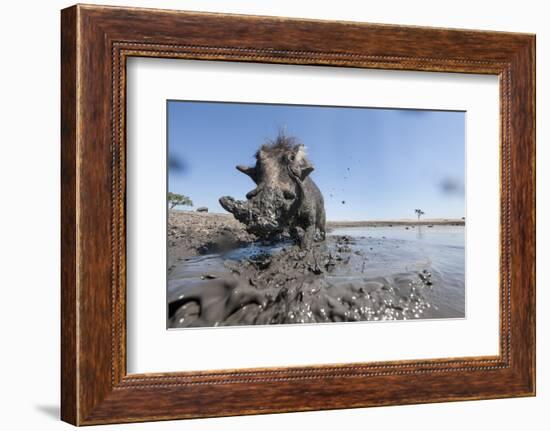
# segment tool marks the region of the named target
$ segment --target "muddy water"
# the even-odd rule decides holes
[[[465,292],[464,277],[465,255],[463,226],[397,227],[342,228],[331,231],[326,242],[307,253],[287,244],[272,246],[251,245],[223,254],[212,254],[195,257],[182,262],[168,273],[168,328],[185,327],[362,321],[444,318],[460,318],[465,316]]]

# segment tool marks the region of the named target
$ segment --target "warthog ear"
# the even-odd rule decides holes
[[[302,163],[300,177],[302,181],[314,170],[314,166],[308,161],[305,158]]]
[[[248,167],[243,165],[239,165],[235,167],[237,168],[236,169],[245,174],[249,176],[253,181],[257,183],[257,175],[255,167]]]
[[[300,144],[294,150],[291,156],[292,170],[302,181],[314,170],[314,166],[309,161],[306,157],[306,153],[304,145]]]

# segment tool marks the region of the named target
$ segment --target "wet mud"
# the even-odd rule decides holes
[[[384,270],[383,256],[377,256],[376,250],[381,245],[380,239],[342,235],[331,235],[323,242],[318,242],[306,250],[290,242],[266,245],[257,244],[225,253],[189,258],[169,272],[168,299],[168,327],[175,328],[220,326],[396,320],[445,317],[460,317],[461,311],[445,309],[439,306],[439,287],[442,283],[441,275],[431,267],[430,262],[412,260],[406,271]],[[384,246],[393,248],[399,253],[400,241],[385,240]]]

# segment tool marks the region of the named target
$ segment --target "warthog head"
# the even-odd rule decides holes
[[[253,167],[238,165],[237,169],[250,177],[257,186],[246,195],[247,201],[240,201],[228,196],[220,198],[220,204],[240,221],[246,225],[248,231],[262,238],[268,238],[281,233],[290,226],[304,197],[304,188],[303,183],[306,178],[314,169],[313,165],[307,160],[304,146],[298,143],[294,138],[279,134],[275,141],[271,141],[261,147],[255,155],[256,163]]]

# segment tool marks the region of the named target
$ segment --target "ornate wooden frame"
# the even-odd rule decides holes
[[[61,43],[62,96],[62,184],[62,376],[61,419],[77,425],[404,404],[535,395],[535,35],[398,26],[188,12],[77,5],[62,11]],[[128,56],[138,56],[271,63],[492,74],[500,76],[501,136],[501,182],[500,355],[493,357],[467,357],[430,360],[256,369],[127,375],[125,358],[125,67]]]

